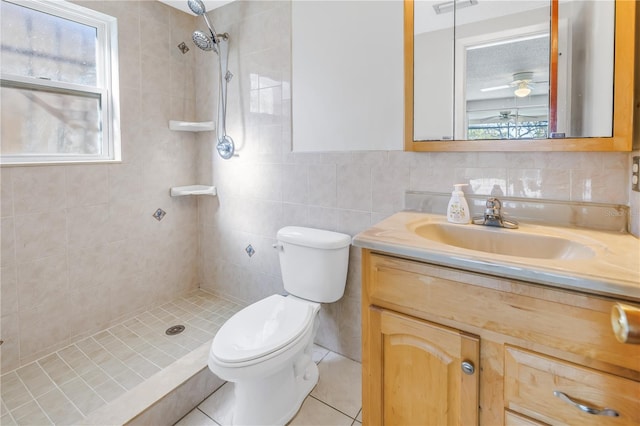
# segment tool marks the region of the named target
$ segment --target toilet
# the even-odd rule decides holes
[[[321,303],[335,302],[343,296],[346,282],[351,237],[345,234],[310,228],[287,226],[277,232],[277,243],[273,246],[278,250],[283,283],[288,296],[274,295],[265,298],[237,312],[220,328],[212,342],[208,362],[209,369],[221,379],[234,383],[235,396],[232,421],[232,425],[284,425],[296,414],[304,400],[318,382],[319,374],[317,366],[312,360],[312,351]]]

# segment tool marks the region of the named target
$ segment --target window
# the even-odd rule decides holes
[[[117,56],[117,22],[115,18],[65,1],[17,0],[1,0],[0,67],[1,81],[0,90],[1,144],[2,164],[111,161],[120,159],[120,149]]]

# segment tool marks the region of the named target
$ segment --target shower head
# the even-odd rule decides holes
[[[206,8],[202,0],[188,0],[188,5],[192,12],[197,15],[203,17],[208,28],[211,34],[210,40],[212,43],[214,45],[218,43],[217,34],[215,30],[211,24],[206,14]],[[196,45],[202,49],[207,50],[216,50],[214,49],[204,49],[196,40],[195,32],[193,38]]]
[[[213,42],[211,38],[202,32],[203,31],[195,30],[192,36],[192,39],[196,46],[205,51],[216,50]]]
[[[188,5],[192,12],[198,16],[203,15],[206,13],[206,9],[204,3],[200,0],[188,0]]]

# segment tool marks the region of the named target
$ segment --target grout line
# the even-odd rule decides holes
[[[65,364],[69,369],[75,373],[76,377],[60,384],[62,385],[78,378],[102,400],[105,404],[107,403],[101,395],[97,393],[95,389],[90,385],[86,381],[71,365],[67,363],[65,359],[59,355],[58,350],[55,353],[59,360]],[[37,361],[39,366],[54,384],[63,395],[69,399],[72,404],[80,413],[83,417],[87,416],[75,404],[52,378],[48,373],[44,367]],[[80,352],[82,352],[80,348],[76,347]],[[87,357],[91,362],[91,359]],[[72,346],[71,344],[67,347]],[[43,357],[43,359],[47,357]]]
[[[31,392],[22,379],[18,373],[17,375],[17,368],[15,371],[16,376],[25,388],[27,392],[28,392],[32,399],[31,401],[25,402],[27,403],[21,405],[13,410],[14,411],[28,404],[32,401],[37,405],[45,416],[51,423],[51,424],[55,425],[55,422],[54,422],[46,411],[40,404]],[[17,420],[15,424],[18,424]],[[10,410],[11,414],[12,410]],[[55,381],[54,384],[55,386]]]
[[[213,421],[216,425],[219,425],[219,423],[217,423],[214,419],[209,416],[203,411],[198,408],[200,407],[197,407],[193,410],[196,410],[203,414],[208,418]]]
[[[5,373],[0,376],[5,377],[13,372],[20,383],[24,388],[31,399],[12,410],[7,407],[7,413],[14,422],[18,423],[12,412],[27,405],[33,401],[51,423],[55,424],[47,412],[39,403],[18,373],[19,369],[31,364],[36,364],[55,387],[44,395],[57,389],[84,419],[92,413],[85,414],[79,408],[53,379],[44,367],[39,363],[44,359],[55,354],[60,361],[73,372],[76,376],[60,384],[62,385],[78,378],[104,402],[103,406],[109,403],[98,393],[95,387],[90,385],[80,373],[60,355],[61,351],[73,347],[85,358],[89,365],[90,371],[97,371],[101,372],[118,387],[122,389],[121,395],[129,391],[101,366],[82,348],[76,343],[86,340],[96,345],[114,360],[141,377],[143,382],[147,379],[139,375],[104,344],[98,341],[94,336],[106,332],[108,336],[160,370],[167,368],[157,365],[111,331],[115,327],[122,327],[147,347],[158,351],[173,359],[172,363],[179,359],[156,346],[149,340],[125,324],[129,320],[136,319],[141,315],[148,314],[160,322],[164,321],[148,310],[146,310],[133,317],[123,318],[120,322],[73,342],[53,352],[46,354],[27,364]],[[209,318],[213,315],[226,320],[243,305],[237,302],[207,291],[199,289],[174,300],[152,308],[161,310],[180,322],[182,318],[166,310],[161,306],[174,306],[186,315],[191,315],[193,319],[198,319],[214,323]],[[189,326],[201,333],[214,334],[209,330],[193,325]],[[183,346],[176,342],[170,343],[190,352],[193,350]],[[153,327],[137,319],[146,329],[153,331]],[[218,391],[226,382],[212,392],[212,394]],[[177,305],[175,301],[180,301],[182,305]],[[191,338],[198,343],[199,339]],[[207,338],[202,344],[206,344]]]
[[[354,417],[336,408],[316,397],[310,394],[307,396],[310,397],[316,400],[338,412],[346,416],[352,420],[355,420],[355,418],[357,415]]]

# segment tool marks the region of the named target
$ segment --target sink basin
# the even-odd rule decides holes
[[[427,223],[409,227],[413,232],[419,236],[435,242],[455,247],[487,253],[528,258],[547,259],[587,259],[595,256],[595,251],[590,247],[579,242],[567,238],[545,235],[539,235],[522,231],[471,225],[457,225],[446,223]]]

